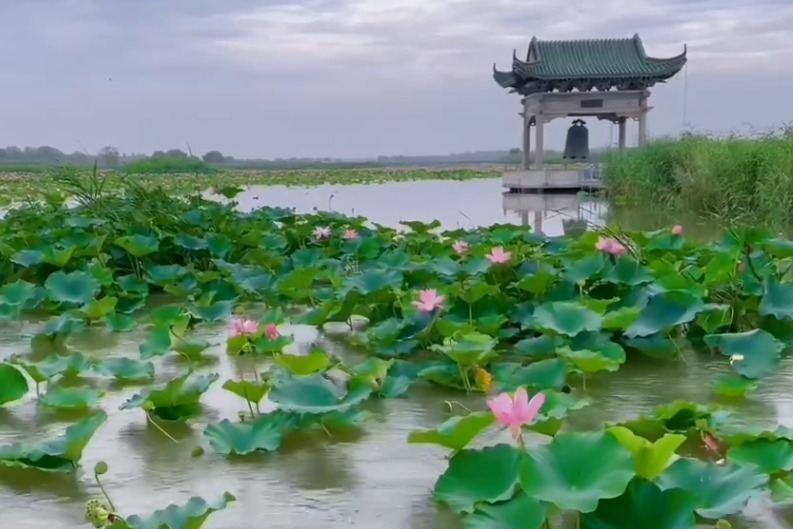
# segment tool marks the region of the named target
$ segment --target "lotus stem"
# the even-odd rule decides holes
[[[164,435],[169,439],[176,444],[179,444],[179,442],[169,434],[152,419],[149,413],[150,412],[146,412],[146,415],[148,422],[161,432]]]
[[[443,402],[446,405],[450,412],[453,411],[453,405],[455,405],[461,408],[470,414],[474,412],[461,403],[457,401],[447,401],[449,400]]]
[[[97,483],[112,512],[116,511],[114,504],[108,494],[98,474],[94,471],[94,476]]]

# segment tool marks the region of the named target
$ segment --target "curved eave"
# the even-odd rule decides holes
[[[519,83],[519,79],[514,72],[509,71],[509,72],[500,71],[496,69],[496,65],[494,63],[493,68],[493,79],[503,88],[512,88],[516,87]]]
[[[676,56],[667,58],[663,58],[645,57],[644,60],[649,63],[655,64],[657,68],[663,72],[663,78],[670,78],[677,74],[684,67],[687,62],[687,45],[684,44],[682,52]]]

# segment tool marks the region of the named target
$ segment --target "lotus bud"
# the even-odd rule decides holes
[[[191,453],[191,456],[195,458],[198,457],[202,456],[204,454],[204,450],[202,446],[198,446],[194,447]]]
[[[149,400],[148,400],[143,403],[142,407],[144,411],[149,412],[153,410],[155,406],[153,402]]]
[[[724,519],[721,519],[716,522],[715,529],[732,529],[732,526],[729,521],[728,521]]]
[[[97,462],[94,468],[94,473],[97,475],[103,475],[107,473],[108,471],[108,466],[106,462],[102,461],[98,462]]]

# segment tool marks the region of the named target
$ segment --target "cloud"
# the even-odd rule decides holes
[[[493,62],[508,69],[513,48],[524,54],[530,38],[627,37],[638,31],[650,55],[675,56],[686,42],[689,50],[688,83],[683,75],[654,91],[650,124],[651,134],[678,133],[686,120],[703,129],[731,129],[745,121],[761,128],[789,118],[781,115],[793,75],[793,7],[791,0],[638,0],[364,0],[34,0],[0,3],[0,44],[5,51],[0,78],[7,101],[0,144],[49,144],[69,149],[84,143],[94,150],[108,143],[137,152],[184,145],[188,141],[199,150],[219,149],[240,156],[363,156],[380,154],[427,153],[510,147],[518,144],[517,98],[496,87],[490,75]],[[608,142],[609,128],[592,123],[593,144]],[[564,123],[552,125],[548,140],[556,147],[564,134]],[[745,97],[754,90],[763,90],[763,98]]]

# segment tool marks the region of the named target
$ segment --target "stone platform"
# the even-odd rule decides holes
[[[596,191],[605,189],[603,182],[599,179],[591,177],[592,171],[585,171],[580,168],[562,169],[547,169],[508,171],[502,174],[502,186],[508,189],[510,193],[520,193],[563,192]]]

